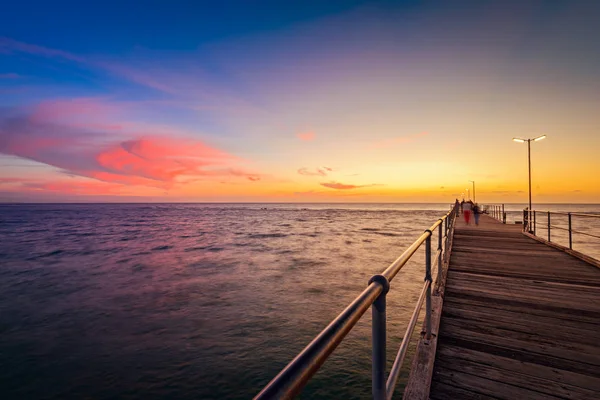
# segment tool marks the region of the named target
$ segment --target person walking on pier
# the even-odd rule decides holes
[[[476,225],[478,225],[481,212],[480,208],[476,202],[473,207],[473,214],[474,220]]]
[[[469,201],[463,203],[463,213],[466,224],[469,225],[470,221],[471,212],[472,208],[472,203]]]

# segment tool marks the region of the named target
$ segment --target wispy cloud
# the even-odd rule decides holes
[[[85,62],[86,59],[65,51],[48,48],[41,46],[25,43],[4,37],[0,37],[0,51],[7,52],[20,52],[47,57],[57,57],[76,62]]]
[[[326,167],[325,166],[322,170],[321,168],[317,168],[313,170],[311,170],[305,167],[298,169],[298,174],[306,176],[327,176]],[[327,170],[331,171],[331,169],[327,169]]]
[[[320,185],[328,188],[340,190],[345,190],[361,188],[367,187],[382,186],[382,184],[374,184],[360,185],[346,184],[338,182],[326,182],[324,183],[320,183]]]
[[[0,75],[0,79],[19,79],[20,77],[20,75],[15,73],[1,73]]]
[[[314,132],[310,131],[309,132],[299,133],[297,135],[298,138],[303,141],[310,141],[314,140],[316,136]]]

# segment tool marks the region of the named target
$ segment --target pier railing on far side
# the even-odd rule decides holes
[[[360,294],[320,333],[257,395],[254,399],[290,399],[297,395],[356,324],[370,306],[372,310],[372,389],[373,399],[380,400],[392,398],[409,343],[424,301],[426,305],[426,312],[424,324],[424,335],[426,340],[431,339],[432,257],[432,237],[437,230],[437,251],[433,257],[437,266],[437,284],[442,280],[442,265],[448,258],[457,210],[456,206],[423,233],[414,243],[383,272],[370,278],[367,288]],[[412,316],[389,375],[386,381],[386,295],[390,289],[390,282],[424,243],[425,245],[425,266],[424,283]]]
[[[484,205],[482,206],[488,215],[497,220],[506,224],[506,214],[504,204],[500,204],[502,205]]]
[[[600,239],[600,214],[584,213],[558,212],[531,210],[525,209],[523,212],[523,232],[533,238],[569,253],[577,257],[600,267],[600,260],[582,252],[575,250],[573,245],[574,239],[577,235]],[[557,230],[566,233],[568,237],[568,245],[563,245],[556,242]],[[577,219],[578,225],[583,227],[583,230],[577,230],[573,228],[574,223]],[[537,235],[540,230],[546,232],[546,238]],[[591,221],[597,221],[596,231],[593,230]],[[538,221],[540,221],[540,226],[538,229]],[[563,241],[567,239],[563,237]]]

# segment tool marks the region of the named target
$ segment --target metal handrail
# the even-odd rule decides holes
[[[580,213],[565,212],[545,211],[535,210],[533,211],[544,212],[551,212],[551,214],[562,215],[567,215],[583,217],[598,218],[600,218],[600,214]]]
[[[369,307],[372,307],[372,391],[374,400],[382,400],[391,398],[408,347],[424,298],[426,302],[426,313],[424,325],[426,338],[431,338],[431,288],[432,284],[431,265],[431,235],[438,228],[438,251],[436,255],[438,267],[436,281],[440,282],[442,270],[442,260],[447,259],[448,237],[453,231],[457,209],[455,205],[450,211],[422,234],[393,263],[380,274],[372,276],[366,289],[357,297],[322,331],[273,379],[253,399],[289,399],[296,396],[360,319]],[[391,281],[423,243],[426,243],[425,282],[420,296],[387,381],[385,380],[386,350],[386,295],[389,290]]]
[[[537,228],[537,214],[540,213],[546,214],[547,218],[547,223],[546,227],[547,233],[547,241],[552,242],[551,232],[553,228],[568,231],[568,236],[569,244],[568,249],[573,251],[573,234],[577,234],[600,239],[600,236],[589,233],[576,230],[572,228],[572,217],[600,218],[600,214],[580,213],[562,212],[544,211],[523,209],[523,231],[525,231],[536,236]],[[568,226],[566,227],[554,225],[551,223],[552,219],[552,215],[560,215],[568,217]]]
[[[505,206],[506,205],[503,204],[499,205],[482,205],[482,208],[493,218],[505,224],[506,224],[506,217],[507,215],[505,211]]]

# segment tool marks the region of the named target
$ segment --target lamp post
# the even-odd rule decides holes
[[[528,166],[529,188],[529,210],[531,210],[532,206],[532,200],[531,202],[532,197],[531,190],[531,166],[530,149],[530,145],[531,141],[538,141],[543,139],[546,138],[546,134],[532,139],[530,139],[513,138],[513,141],[521,143],[523,143],[527,142],[528,150]]]
[[[470,180],[469,182],[473,183],[472,184],[472,190],[473,198],[473,202],[476,203],[475,185],[475,181]]]

